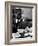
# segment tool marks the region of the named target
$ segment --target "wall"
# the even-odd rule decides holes
[[[32,19],[32,8],[22,8],[22,16],[24,17],[28,17],[26,18]]]
[[[5,2],[6,0],[0,0],[0,46],[5,46]],[[28,2],[28,3],[38,3],[38,0],[13,0],[13,1],[16,1],[16,2]],[[38,46],[38,43],[36,44],[36,43],[32,43],[32,44],[20,44],[20,45],[13,45],[13,46]],[[38,27],[38,24],[37,24],[37,27]],[[37,18],[38,21],[38,18]],[[38,31],[38,28],[37,28]],[[9,0],[8,0],[9,1]],[[11,0],[12,1],[12,0]],[[38,14],[38,13],[37,13]],[[38,16],[37,17],[38,17]],[[37,23],[38,23],[38,22]]]

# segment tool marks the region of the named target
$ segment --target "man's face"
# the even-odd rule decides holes
[[[18,19],[16,19],[16,24],[18,21]]]

